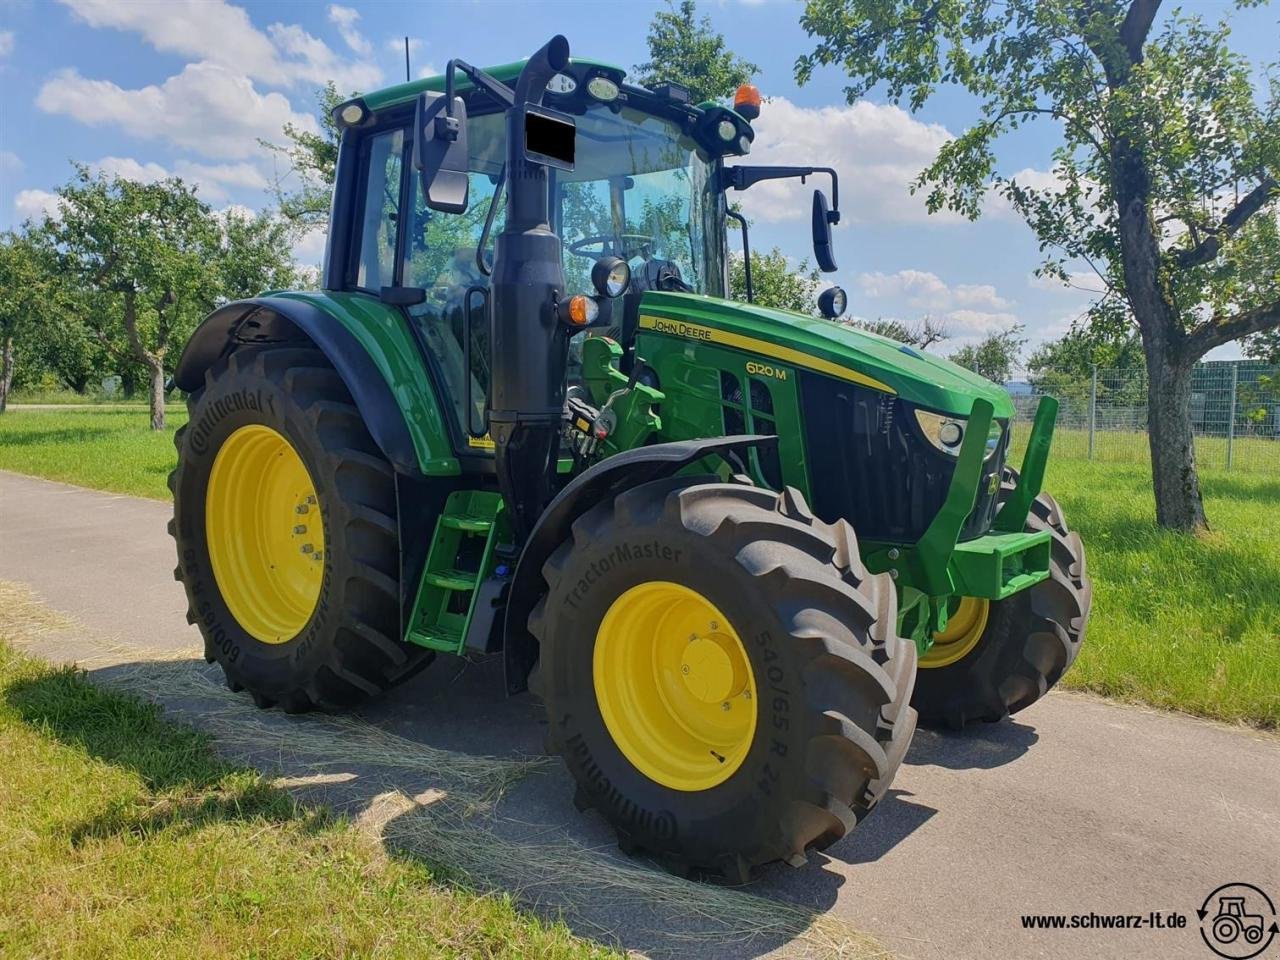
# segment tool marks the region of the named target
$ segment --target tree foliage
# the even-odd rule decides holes
[[[846,321],[850,326],[921,349],[926,349],[946,339],[949,335],[944,324],[934,320],[931,315],[925,315],[919,321],[909,322],[889,318],[865,319],[851,319]]]
[[[1027,342],[1021,325],[1016,325],[1008,329],[989,333],[975,344],[965,345],[948,356],[954,362],[998,384],[1003,384],[1010,379],[1020,357],[1021,351]]]
[[[663,82],[677,83],[689,89],[694,103],[730,97],[739,86],[750,81],[760,68],[727,49],[724,37],[715,30],[708,16],[698,17],[695,0],[680,0],[678,5],[668,2],[668,10],[658,10],[650,23],[647,39],[649,60],[635,67],[639,84],[650,86]]]
[[[327,227],[339,146],[340,132],[332,112],[338,105],[359,94],[340,95],[332,80],[316,92],[318,112],[319,133],[305,130],[292,123],[286,123],[282,131],[287,143],[281,144],[259,141],[263,146],[274,152],[284,165],[284,170],[277,173],[272,186],[280,216],[298,232]]]
[[[795,265],[779,248],[775,247],[767,253],[751,252],[751,261],[754,302],[764,306],[812,315],[816,315],[816,298],[822,283],[818,270],[810,266],[806,258]],[[746,302],[746,282],[743,256],[732,253],[730,263],[730,299]]]
[[[1218,345],[1280,327],[1280,255],[1276,214],[1280,168],[1280,85],[1271,66],[1256,89],[1251,66],[1228,46],[1229,28],[1174,9],[1157,24],[1160,0],[1007,0],[1001,4],[943,0],[808,0],[801,22],[818,44],[795,65],[801,82],[821,65],[838,64],[848,73],[850,101],[875,88],[917,110],[942,86],[960,86],[980,103],[981,119],[944,146],[916,182],[931,211],[948,208],[976,218],[994,189],[1034,230],[1046,255],[1045,271],[1065,279],[1067,265],[1084,260],[1107,285],[1090,319],[1115,335],[1137,325],[1150,373],[1148,401],[1157,520],[1170,528],[1191,529],[1206,526],[1195,468],[1190,415],[1190,371],[1197,359]],[[1054,120],[1061,133],[1051,177],[1012,177],[997,161],[1002,137],[1036,118]]]

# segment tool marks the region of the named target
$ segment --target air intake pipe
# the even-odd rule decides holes
[[[525,539],[554,493],[562,413],[566,385],[569,332],[558,319],[555,305],[566,293],[560,239],[550,227],[547,167],[525,157],[525,104],[539,105],[550,80],[569,64],[569,43],[559,34],[531,56],[516,82],[514,102],[507,112],[508,211],[505,226],[496,239],[491,281],[491,375],[489,425],[495,448],[497,478],[516,537]]]

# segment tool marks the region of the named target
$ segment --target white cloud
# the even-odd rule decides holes
[[[989,333],[1009,329],[1019,322],[1017,315],[1007,312],[991,312],[966,309],[955,309],[942,315],[941,319],[950,333],[955,337],[980,336]]]
[[[14,199],[14,206],[17,217],[21,222],[30,219],[38,222],[47,218],[57,220],[60,215],[62,200],[56,194],[48,191],[36,189],[27,189],[18,192]]]
[[[945,310],[960,307],[984,307],[999,309],[1010,307],[1012,302],[1000,296],[991,284],[961,284],[951,287],[934,273],[905,268],[891,275],[879,271],[858,275],[858,285],[867,296],[903,298],[909,306],[929,310]]]
[[[68,115],[88,125],[113,124],[142,139],[162,139],[208,156],[242,159],[260,152],[259,138],[278,139],[285,122],[312,132],[318,128],[312,116],[294,112],[287,98],[279,93],[259,93],[248,78],[209,61],[187,65],[182,72],[157,85],[127,90],[110,81],[86,79],[73,69],[59,72],[41,88],[35,102],[44,112]]]
[[[0,31],[0,57],[8,56],[14,50],[15,44],[15,37],[13,31]]]
[[[141,162],[135,159],[107,156],[89,165],[93,171],[142,183],[153,183],[176,175],[196,187],[200,197],[209,203],[220,203],[228,198],[228,188],[253,189],[265,189],[269,184],[261,171],[251,163],[206,164],[180,159],[171,170],[155,162]]]
[[[860,101],[850,106],[800,107],[779,96],[764,104],[760,118],[753,123],[757,133],[751,163],[790,165],[832,164],[839,170],[842,222],[881,222],[916,223],[960,219],[953,214],[928,215],[923,195],[911,195],[908,185],[935,156],[940,146],[952,137],[942,125],[921,123],[899,107]],[[796,180],[765,181],[738,195],[747,214],[764,221],[803,220],[810,216],[809,196],[815,184],[827,189],[827,178],[819,175],[803,186]]]
[[[317,228],[307,232],[296,242],[292,250],[293,259],[301,265],[313,266],[319,264],[323,256],[327,241],[327,228]]]
[[[336,25],[343,40],[352,51],[360,56],[367,57],[372,54],[372,45],[368,40],[359,30],[356,25],[360,18],[359,12],[352,8],[335,4],[331,4],[328,10],[328,17],[331,23]]]
[[[108,156],[90,164],[90,168],[95,172],[145,184],[154,183],[170,177],[172,173],[156,162],[140,162],[136,159]]]
[[[326,44],[295,25],[271,24],[265,33],[254,26],[244,8],[220,0],[168,0],[164,3],[122,3],[117,0],[61,0],[79,19],[93,27],[107,27],[138,33],[156,49],[219,64],[269,85],[307,84],[315,86],[332,79],[341,90],[370,89],[381,84],[382,74],[377,64],[341,58]]]
[[[8,150],[0,150],[0,172],[19,172],[23,169],[24,164],[20,157],[12,151]]]

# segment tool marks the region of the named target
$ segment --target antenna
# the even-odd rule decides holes
[[[405,62],[405,70],[406,82],[411,82],[410,63],[410,50],[409,37],[405,35],[404,40]]]

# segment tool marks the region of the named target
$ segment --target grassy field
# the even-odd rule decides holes
[[[1280,476],[1280,437],[1237,436],[1232,442],[1232,472]],[[1095,432],[1094,459],[1103,462],[1133,464],[1150,464],[1149,442],[1146,432],[1102,429]],[[1195,442],[1198,467],[1207,470],[1226,470],[1228,443],[1224,436],[1197,436]],[[1054,455],[1064,459],[1088,459],[1088,430],[1061,427],[1054,431]],[[1021,444],[1030,433],[1030,424],[1018,423],[1015,428],[1014,452],[1020,457]]]
[[[150,430],[148,408],[129,409],[11,410],[0,416],[0,468],[64,481],[88,487],[159,499],[169,498],[166,481],[176,459],[172,433],[188,419],[184,404],[170,404],[166,412],[167,430],[160,432]]]
[[[1087,644],[1066,682],[1070,686],[1221,719],[1280,727],[1280,472],[1232,472],[1204,469],[1202,477],[1212,532],[1201,537],[1180,537],[1155,530],[1149,476],[1145,464],[1076,459],[1071,437],[1065,436],[1051,463],[1046,488],[1061,500],[1069,520],[1085,537],[1096,600]],[[145,412],[79,410],[75,411],[13,411],[0,418],[0,467],[110,490],[166,499],[165,478],[175,458],[170,434],[152,434]],[[170,431],[186,417],[180,407],[170,409]]]
[[[518,912],[505,896],[479,895],[438,876],[417,860],[388,857],[378,840],[318,809],[305,807],[252,771],[234,768],[216,758],[202,734],[161,720],[155,707],[91,683],[75,669],[50,667],[14,651],[0,626],[0,873],[0,954],[11,957],[228,957],[581,958],[618,955],[572,935],[566,928]]]

